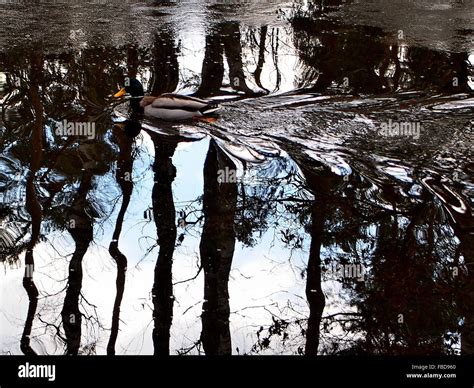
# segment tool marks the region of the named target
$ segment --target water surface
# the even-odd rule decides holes
[[[1,4],[0,21],[0,243],[1,247],[0,350],[3,354],[335,354],[470,354],[474,353],[473,204],[474,11],[471,1],[383,1],[357,2],[336,0],[327,3],[294,1],[239,2],[172,1],[84,3],[52,1],[31,6],[22,2]],[[124,122],[129,107],[111,98],[126,76],[140,79],[149,95],[172,92],[214,99],[223,104],[217,121],[173,124],[156,121]],[[94,123],[95,137],[58,136],[56,128],[65,121]],[[141,129],[137,137],[126,136],[130,125]]]

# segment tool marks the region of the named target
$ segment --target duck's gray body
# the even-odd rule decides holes
[[[192,97],[173,94],[164,94],[158,97],[145,96],[139,104],[144,108],[144,115],[168,121],[174,121],[185,120],[204,116],[213,113],[219,109],[218,105],[209,101],[204,100]]]

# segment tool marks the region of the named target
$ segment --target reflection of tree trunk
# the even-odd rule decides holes
[[[325,298],[321,286],[321,257],[320,257],[326,209],[326,203],[323,201],[315,200],[312,206],[312,217],[311,240],[310,252],[307,267],[307,273],[306,296],[308,301],[310,312],[308,322],[307,335],[305,355],[317,355],[319,344],[321,319],[325,305]]]
[[[79,307],[79,301],[82,285],[82,260],[93,238],[93,227],[90,219],[86,212],[87,202],[86,198],[92,184],[92,174],[85,172],[81,184],[71,207],[71,215],[68,226],[68,230],[75,242],[75,249],[69,267],[68,285],[63,308],[61,314],[67,342],[67,354],[72,355],[77,355],[80,347],[81,337],[81,325],[82,319]]]
[[[235,236],[234,225],[237,197],[237,182],[218,182],[218,170],[235,169],[234,163],[223,153],[217,147],[212,140],[206,159],[204,169],[204,188],[203,207],[205,219],[200,246],[201,262],[205,273],[204,286],[204,299],[202,317],[202,331],[201,338],[206,355],[222,355],[231,353],[231,341],[229,325],[229,317],[230,313],[228,285],[229,277],[235,245]]]
[[[121,302],[123,297],[125,283],[127,264],[127,257],[119,250],[118,245],[120,236],[122,229],[125,214],[129,205],[133,189],[133,183],[131,179],[133,166],[132,149],[133,140],[122,133],[120,128],[115,133],[117,137],[120,149],[117,164],[116,179],[122,191],[122,204],[116,222],[114,233],[109,248],[109,252],[115,261],[117,266],[116,290],[117,290],[113,309],[112,320],[111,333],[107,347],[107,354],[111,355],[115,355],[115,345],[118,334]]]
[[[154,48],[153,52],[154,58],[153,70],[151,84],[151,94],[156,96],[166,92],[172,92],[176,90],[179,82],[179,66],[177,56],[176,48],[173,35],[169,33],[163,32],[154,36]]]
[[[417,282],[424,282],[426,275],[423,270],[429,267],[434,272],[436,263],[427,261],[423,265],[422,270],[418,269],[416,263],[413,263],[413,259],[422,251],[416,236],[416,231],[422,227],[427,215],[430,210],[431,204],[425,200],[420,204],[414,208],[411,217],[406,217],[410,220],[405,230],[405,236],[399,247],[398,253],[394,259],[397,261],[396,268],[399,269],[399,278],[404,280],[401,283],[402,288],[411,289],[417,286]],[[428,342],[422,330],[416,330],[416,323],[424,321],[414,313],[408,314],[413,305],[412,298],[404,296],[397,298],[400,302],[399,311],[405,314],[404,322],[407,328],[414,328],[411,330],[406,330],[405,338],[406,346],[412,354],[426,354],[428,347]],[[443,333],[439,332],[436,336],[436,345],[438,345],[439,338],[442,338]],[[408,273],[404,273],[407,267],[411,269]],[[430,260],[435,256],[428,256]],[[416,271],[414,275],[410,273]]]
[[[153,215],[157,230],[159,248],[159,255],[155,267],[152,294],[154,309],[153,316],[154,322],[153,339],[155,355],[169,355],[170,330],[173,316],[173,304],[172,265],[177,233],[175,218],[175,209],[172,190],[172,183],[176,175],[176,169],[172,163],[172,157],[178,144],[162,142],[158,137],[153,137],[155,149],[155,161],[153,167],[155,175],[155,182],[152,193]]]
[[[236,90],[242,91],[246,94],[253,94],[253,91],[247,86],[243,69],[241,37],[238,23],[234,22],[230,23],[229,22],[224,24],[222,39],[229,68],[229,77],[231,86]]]
[[[261,75],[265,61],[265,49],[267,30],[268,30],[267,26],[262,26],[260,30],[259,53],[256,69],[254,73],[255,83],[256,81],[257,86],[264,90],[267,93],[269,93],[268,89],[264,88],[261,81]]]
[[[458,250],[459,254],[463,256],[467,273],[464,275],[462,270],[460,270],[458,262],[454,262],[455,268],[459,270],[459,279],[456,275],[456,281],[460,283],[462,287],[456,303],[459,307],[462,316],[464,321],[461,331],[461,355],[474,355],[474,242],[473,238],[474,230],[474,219],[472,211],[467,199],[453,197],[447,193],[439,182],[431,181],[430,186],[438,190],[438,195],[444,198],[447,207],[451,209],[450,214],[451,225],[459,242]],[[454,208],[464,208],[466,211],[455,211]]]
[[[278,61],[279,39],[279,29],[273,27],[271,37],[272,35],[272,53],[273,59],[276,75],[276,81],[274,91],[279,90],[281,83],[281,72],[279,68]]]
[[[464,198],[463,195],[455,196],[450,192],[447,189],[438,178],[425,178],[423,181],[438,198],[441,198],[449,220],[455,235],[459,241],[455,255],[455,260],[451,263],[452,267],[460,272],[456,275],[450,274],[455,281],[456,289],[459,290],[455,303],[464,321],[460,331],[461,335],[461,354],[466,355],[470,355],[474,354],[474,246],[473,242],[474,226],[474,217],[468,199]],[[460,267],[459,258],[462,254],[467,272],[466,274]]]
[[[311,210],[312,219],[311,234],[311,241],[309,257],[307,265],[307,272],[306,295],[309,307],[309,312],[308,325],[306,335],[306,341],[305,354],[311,356],[317,355],[320,338],[320,326],[323,312],[325,305],[325,298],[321,284],[321,249],[323,242],[325,222],[328,216],[328,203],[330,198],[334,196],[333,192],[338,180],[330,171],[320,171],[316,168],[312,168],[310,163],[296,159],[298,164],[301,169],[308,185],[315,197]]]
[[[31,81],[30,96],[35,118],[31,134],[32,152],[31,162],[26,185],[26,207],[31,217],[32,230],[30,240],[28,244],[25,256],[25,273],[23,279],[23,286],[27,293],[29,300],[29,304],[26,322],[22,336],[20,346],[24,354],[36,354],[30,345],[30,338],[35,312],[36,314],[38,291],[33,279],[34,263],[34,259],[33,250],[40,237],[40,232],[42,216],[42,210],[38,200],[36,190],[34,185],[36,174],[40,167],[43,153],[42,150],[43,108],[39,94],[39,85],[42,74],[42,69],[43,61],[42,52],[35,50],[31,56]]]
[[[196,94],[199,96],[211,96],[221,93],[220,89],[222,85],[224,74],[223,54],[225,54],[229,68],[229,74],[230,86],[235,90],[251,95],[255,93],[247,85],[243,69],[241,37],[238,23],[231,23],[221,23],[214,27],[211,33],[206,35],[206,44],[205,55],[201,75],[201,84]]]
[[[221,44],[219,37],[219,31],[215,31],[206,35],[206,41],[205,54],[201,74],[201,83],[196,95],[201,96],[209,96],[218,94],[222,83],[224,74],[223,53],[223,47]]]

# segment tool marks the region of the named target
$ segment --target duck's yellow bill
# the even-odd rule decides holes
[[[126,92],[125,88],[122,88],[121,90],[116,93],[115,93],[113,97],[116,98],[118,98],[123,96],[127,93]]]

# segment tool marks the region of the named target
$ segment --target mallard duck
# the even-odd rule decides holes
[[[129,79],[126,85],[118,92],[114,94],[115,99],[125,96],[129,96],[131,108],[134,112],[139,111],[148,117],[161,119],[167,121],[176,121],[200,118],[211,114],[217,111],[220,107],[216,103],[188,96],[169,93],[163,94],[157,97],[151,96],[144,96],[144,90],[141,82],[136,79]]]

